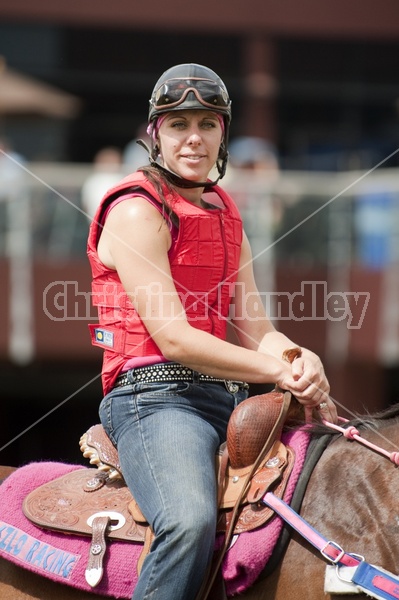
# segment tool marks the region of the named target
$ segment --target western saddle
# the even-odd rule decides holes
[[[153,534],[141,511],[124,482],[117,451],[106,434],[102,426],[98,424],[90,428],[80,439],[80,446],[84,456],[98,468],[84,468],[75,470],[36,489],[25,498],[23,509],[25,515],[39,527],[92,537],[86,572],[86,580],[93,588],[101,581],[107,541],[115,539],[142,543],[143,547],[137,567],[138,573],[153,541]],[[227,440],[220,448],[216,458],[216,472],[219,494],[219,514],[217,531],[225,535],[223,547],[218,553],[216,572],[231,542],[232,536],[264,525],[275,513],[262,502],[263,496],[271,489],[278,497],[282,496],[294,463],[293,450],[282,443],[280,439],[282,428],[286,420],[291,398],[290,393],[277,390],[251,397],[241,403],[232,413],[227,430]]]

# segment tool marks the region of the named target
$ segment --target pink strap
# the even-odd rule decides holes
[[[325,538],[287,504],[271,492],[267,492],[263,498],[263,502],[272,509],[299,533],[310,543],[328,560],[335,564],[339,563],[348,566],[357,566],[360,561],[357,556],[347,553],[336,543]]]
[[[327,421],[323,419],[323,424],[343,434],[344,437],[349,440],[355,440],[362,444],[379,453],[385,456],[391,460],[395,465],[399,466],[399,451],[389,452],[378,446],[370,442],[361,436],[358,430],[354,426],[350,426],[346,428],[340,426]],[[341,417],[337,418],[340,422],[347,423],[350,421]]]

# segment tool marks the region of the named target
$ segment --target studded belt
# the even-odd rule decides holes
[[[224,385],[229,393],[235,393],[242,389],[248,389],[249,385],[245,382],[220,379],[197,372],[178,363],[162,363],[153,365],[131,369],[118,377],[114,387],[120,387],[137,383],[167,383],[179,381],[193,383],[213,383]]]

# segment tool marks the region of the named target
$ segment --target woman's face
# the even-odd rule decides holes
[[[223,135],[222,128],[217,114],[213,111],[199,110],[182,110],[168,113],[159,127],[158,138],[163,166],[180,176],[191,181],[205,181],[214,165],[217,159],[219,150]]]

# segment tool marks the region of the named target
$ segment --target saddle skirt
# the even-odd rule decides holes
[[[123,480],[109,481],[105,473],[91,468],[82,468],[55,479],[35,489],[23,501],[23,512],[34,524],[47,528],[75,534],[93,536],[93,520],[98,516],[110,515],[110,521],[107,532],[107,537],[124,541],[137,542],[144,542],[146,527],[135,521],[129,511],[129,505],[132,501],[132,497]]]

